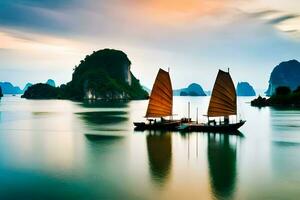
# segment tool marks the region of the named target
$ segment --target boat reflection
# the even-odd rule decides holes
[[[167,132],[163,132],[157,131],[153,132],[151,131],[147,136],[146,138],[147,142],[147,147],[149,163],[149,166],[152,179],[160,186],[164,184],[170,175],[172,158],[172,142],[171,133]]]
[[[235,190],[236,180],[236,171],[237,173],[236,165],[237,161],[236,157],[237,151],[237,143],[240,136],[235,135],[219,134],[208,134],[208,163],[210,176],[210,180],[213,193],[216,199],[231,199]]]

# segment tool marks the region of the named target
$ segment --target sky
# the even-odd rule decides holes
[[[12,0],[0,0],[0,81],[9,81],[23,88],[27,82],[35,83],[44,82],[50,78],[55,80],[58,85],[70,81],[73,69],[88,53],[105,48],[110,48],[122,50],[127,54],[132,63],[131,70],[144,86],[151,88],[159,68],[170,69],[173,88],[182,88],[193,82],[199,83],[206,90],[212,89],[218,69],[230,70],[234,82],[247,81],[257,89],[266,89],[272,69],[281,62],[293,59],[300,60],[300,0],[108,0]]]

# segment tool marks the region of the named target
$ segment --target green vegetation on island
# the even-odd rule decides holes
[[[49,90],[54,89],[51,94],[51,98],[58,98],[78,100],[90,99],[101,100],[121,100],[144,99],[148,98],[148,94],[142,87],[139,82],[131,72],[130,69],[131,62],[125,53],[119,50],[107,49],[103,49],[86,56],[85,59],[81,61],[79,65],[75,67],[72,77],[72,79],[68,84],[64,84],[57,88],[53,87]],[[30,90],[28,89],[34,86],[28,87],[27,94],[22,96],[25,98],[39,97],[43,99],[49,97],[40,89],[45,88],[45,84],[36,84],[34,88]]]
[[[37,83],[39,84],[35,84],[29,87],[21,97],[21,98],[32,99],[56,99],[61,97],[60,94],[60,89],[43,83]]]
[[[300,106],[300,87],[293,91],[288,87],[284,86],[281,86],[276,88],[275,94],[274,94],[269,98],[264,98],[260,96],[252,101],[251,100],[251,105],[254,106],[260,107],[269,106]]]

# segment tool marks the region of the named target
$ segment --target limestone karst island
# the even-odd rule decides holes
[[[36,84],[29,87],[22,96],[22,98],[35,99],[66,99],[81,100],[85,99],[100,100],[119,100],[142,99],[148,99],[148,94],[142,87],[138,79],[134,76],[130,70],[131,62],[125,53],[121,51],[112,49],[103,49],[86,56],[84,60],[81,60],[79,65],[75,67],[71,81],[56,88],[48,84]]]

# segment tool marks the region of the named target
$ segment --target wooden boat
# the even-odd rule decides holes
[[[219,70],[214,86],[211,97],[207,113],[208,122],[199,124],[195,122],[187,123],[182,123],[178,128],[178,130],[185,131],[190,131],[211,132],[228,132],[237,131],[241,126],[245,124],[246,121],[242,120],[237,120],[237,97],[234,84],[231,78],[229,71],[225,72],[221,70]],[[230,116],[235,116],[235,122],[230,121]]]
[[[147,122],[134,122],[135,130],[175,130],[180,124],[180,120],[166,119],[163,117],[168,117],[172,118],[173,100],[173,94],[171,80],[168,72],[164,71],[165,70],[160,69],[158,73],[152,89],[145,118],[147,118]]]

